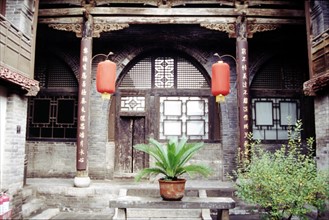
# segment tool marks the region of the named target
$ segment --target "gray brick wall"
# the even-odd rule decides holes
[[[2,164],[2,181],[1,185],[3,189],[8,190],[8,194],[11,200],[10,203],[10,208],[13,209],[13,219],[19,219],[21,216],[21,211],[22,199],[21,190],[23,186],[24,172],[25,143],[26,125],[26,119],[27,99],[14,92],[9,91],[7,98],[6,120],[5,133],[5,143],[2,150],[3,155],[2,156],[3,161]]]
[[[316,96],[315,99],[315,119],[316,139],[316,146],[317,164],[319,169],[329,169],[329,93],[325,94],[321,94]]]
[[[8,187],[13,189],[20,188],[23,184],[25,145],[26,123],[26,119],[27,99],[20,96],[14,93],[13,93],[8,96],[7,103],[6,126],[5,144],[3,154],[4,161],[3,165],[6,169],[3,170],[3,184]]]
[[[46,177],[73,178],[76,173],[76,143],[56,142],[58,143],[50,142],[27,142],[26,145],[28,153],[28,162],[27,167],[28,177]]]
[[[33,0],[7,0],[6,3],[6,18],[17,28],[22,32],[28,36],[31,37],[32,33],[32,24],[34,8],[33,7]]]

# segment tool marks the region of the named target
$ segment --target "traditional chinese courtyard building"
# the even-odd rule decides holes
[[[149,165],[149,158],[133,150],[133,144],[146,142],[151,137],[163,142],[169,138],[186,136],[191,141],[203,141],[206,145],[204,151],[194,159],[212,166],[215,172],[211,180],[226,181],[226,174],[236,167],[236,160],[239,150],[244,151],[247,133],[251,132],[268,148],[279,146],[287,140],[287,128],[301,118],[303,125],[303,138],[315,136],[318,164],[320,169],[329,167],[329,100],[328,45],[329,5],[327,1],[307,1],[275,0],[271,1],[223,0],[192,1],[178,0],[137,0],[131,1],[79,0],[15,1],[5,0],[0,3],[1,23],[0,83],[1,155],[1,187],[9,189],[12,196],[19,198],[24,178],[24,154],[27,161],[26,178],[73,178],[77,186],[89,187],[89,179],[132,179],[137,171]],[[110,53],[109,59],[117,64],[116,90],[110,99],[102,99],[101,94],[96,91],[96,69],[99,62],[105,60]],[[217,103],[211,92],[211,68],[218,60],[216,53],[230,66],[230,92],[223,102]],[[17,217],[21,213],[17,204]]]

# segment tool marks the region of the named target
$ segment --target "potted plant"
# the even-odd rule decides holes
[[[193,155],[197,152],[204,146],[203,142],[187,143],[186,137],[179,140],[175,138],[170,139],[166,144],[162,144],[154,139],[149,139],[149,144],[138,144],[133,147],[136,149],[145,152],[155,159],[154,167],[145,168],[139,171],[139,172],[135,178],[136,181],[140,181],[143,177],[153,175],[161,174],[164,176],[159,179],[160,193],[161,197],[165,200],[180,200],[184,197],[186,179],[178,177],[186,173],[191,176],[194,174],[200,174],[205,177],[209,176],[212,172],[211,168],[205,165],[199,164],[187,164]]]

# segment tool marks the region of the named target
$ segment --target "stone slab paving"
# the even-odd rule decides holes
[[[94,214],[88,213],[83,213],[67,212],[63,212],[50,219],[62,220],[61,219],[65,220],[68,219],[72,220],[81,219],[106,220],[112,219],[112,216],[110,216],[102,214],[92,213]],[[231,215],[230,218],[230,220],[258,220],[260,219],[258,215]],[[174,219],[171,220],[175,220],[175,217]],[[171,219],[166,219],[169,220]]]
[[[69,212],[62,212],[50,219],[55,219],[59,220],[64,219],[62,220],[69,219],[76,220],[81,219],[102,220],[112,220],[112,217],[114,216],[103,214],[91,213],[87,213]]]
[[[121,188],[128,189],[128,193],[136,194],[138,192],[144,195],[158,189],[158,181],[148,181],[137,183],[132,180],[92,180],[90,187],[86,188],[76,188],[73,183],[73,179],[69,179],[51,178],[47,179],[37,178],[31,178],[27,180],[27,186],[32,187],[40,194],[47,195],[61,196],[67,199],[81,198],[84,196],[91,198],[97,196],[103,200],[98,202],[104,202],[104,207],[108,207],[109,198],[108,194],[118,194]],[[64,210],[61,209],[61,212],[54,217],[52,216],[47,219],[101,219],[112,219],[114,213],[105,213],[101,211],[96,211],[94,210],[81,213],[81,211],[72,209]],[[187,180],[187,189],[193,190],[200,189],[206,189],[208,192],[221,190],[223,192],[227,191],[230,195],[232,191],[232,183],[213,180]],[[251,215],[238,215],[241,213],[234,213],[231,216],[233,220],[257,220],[258,218]],[[98,208],[97,204],[93,201],[91,204]],[[51,196],[47,197],[47,201],[52,198]],[[82,205],[86,205],[83,202]]]

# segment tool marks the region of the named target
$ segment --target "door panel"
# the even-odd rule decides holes
[[[147,166],[148,164],[148,157],[142,152],[137,151],[133,149],[133,145],[141,143],[145,143],[145,117],[119,117],[117,127],[117,131],[116,160],[115,167],[116,173],[120,174],[135,173],[139,170]]]
[[[145,118],[143,117],[139,117],[141,118],[136,118],[134,119],[133,128],[133,145],[143,143],[145,143]],[[146,157],[146,154],[140,151],[138,151],[134,149],[132,149],[133,156],[132,157],[132,163],[133,167],[132,172],[134,173],[148,166],[148,161]]]

